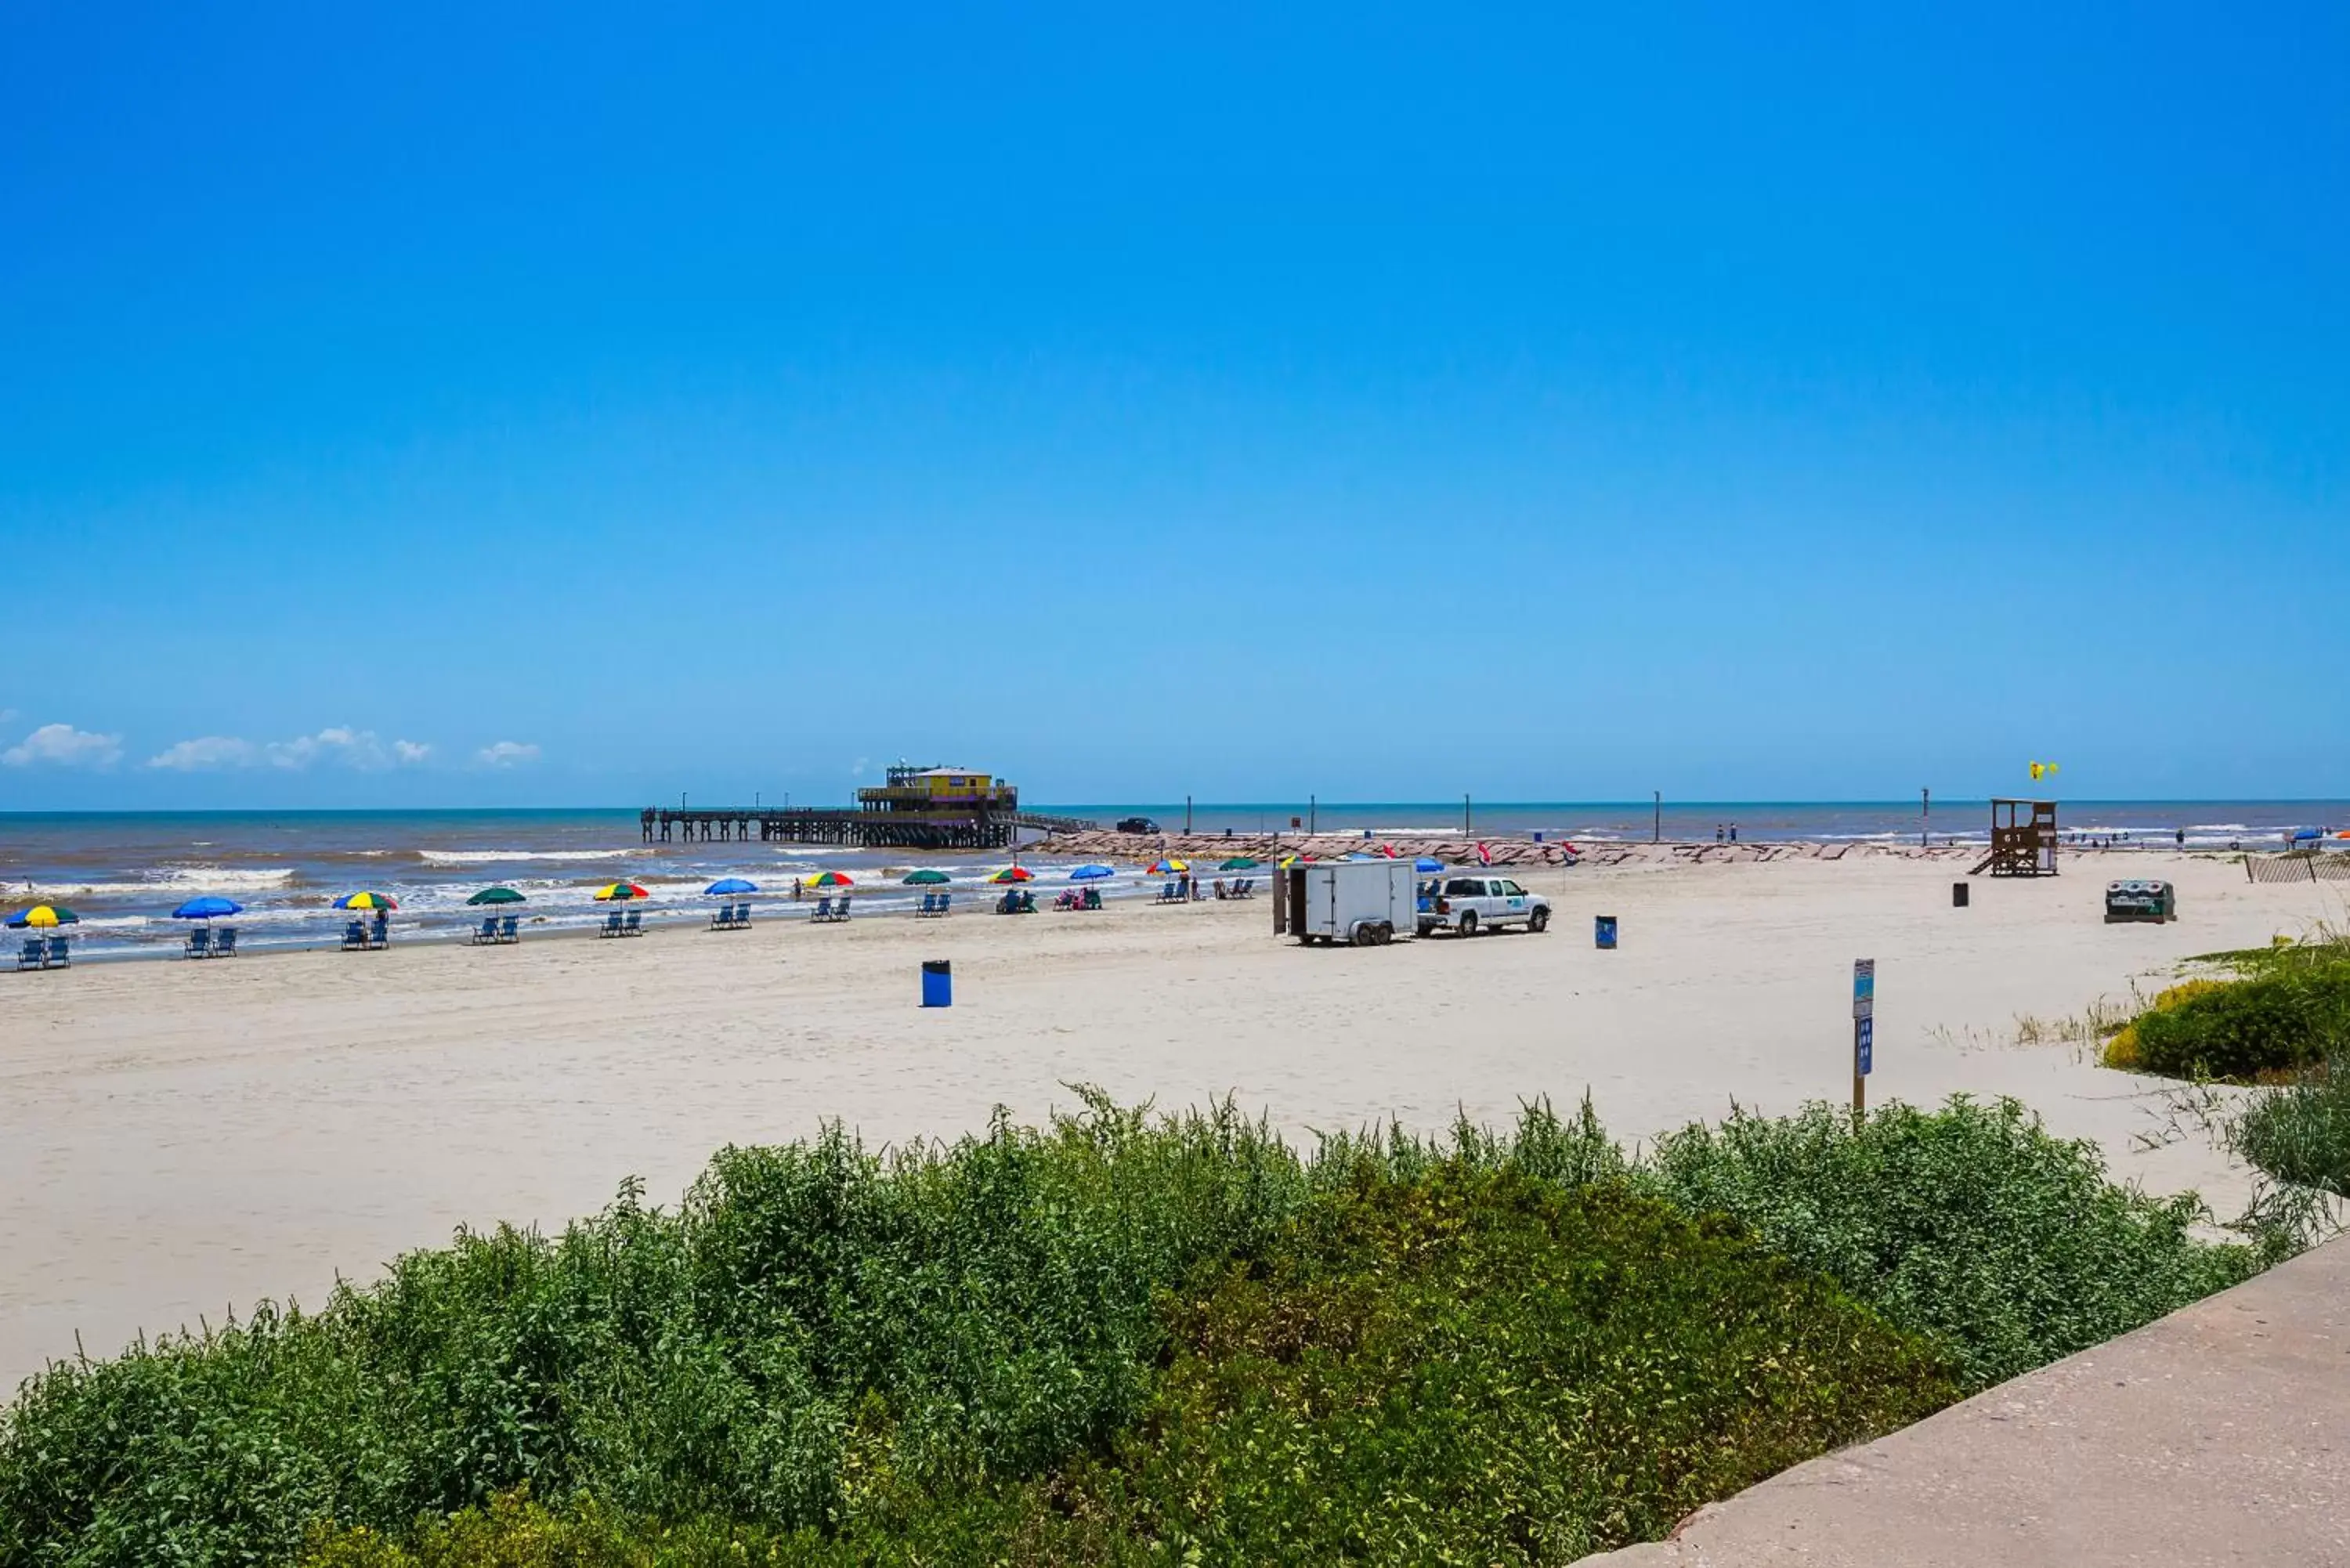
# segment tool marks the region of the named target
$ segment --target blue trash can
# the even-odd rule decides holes
[[[951,966],[949,961],[924,961],[921,966],[922,975],[921,1005],[926,1008],[936,1007],[943,1008],[951,1005]]]
[[[1595,916],[1595,935],[1596,946],[1601,950],[1615,950],[1617,945],[1617,918],[1611,915]]]

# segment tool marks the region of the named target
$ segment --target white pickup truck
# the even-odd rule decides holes
[[[1549,899],[1529,892],[1513,879],[1488,872],[1477,875],[1449,875],[1430,879],[1421,885],[1418,899],[1417,933],[1423,937],[1441,929],[1467,937],[1519,924],[1535,933],[1546,929],[1553,910]]]

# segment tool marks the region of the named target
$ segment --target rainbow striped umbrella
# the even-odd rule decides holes
[[[1034,879],[1034,873],[1026,868],[1015,865],[1003,868],[986,878],[991,884],[1008,884],[1025,882]]]
[[[1191,870],[1189,863],[1183,859],[1170,857],[1162,859],[1149,867],[1146,874],[1161,876],[1185,874]]]
[[[31,907],[10,917],[5,924],[11,929],[51,929],[60,925],[78,922],[79,916],[69,909],[54,905],[43,904]]]
[[[372,891],[359,891],[347,894],[334,901],[333,907],[339,909],[366,910],[389,910],[398,908],[396,900],[387,894]]]
[[[624,901],[649,897],[648,890],[639,885],[626,880],[607,885],[596,890],[592,897],[598,901]]]
[[[831,870],[827,870],[807,880],[806,886],[817,888],[854,887],[854,878],[846,873]]]

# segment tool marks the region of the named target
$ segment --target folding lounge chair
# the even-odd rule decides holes
[[[733,919],[733,905],[724,903],[713,909],[709,920],[709,929],[715,930],[731,929]]]
[[[47,938],[46,955],[42,963],[43,968],[63,968],[70,966],[70,952],[69,939],[62,934]]]
[[[364,950],[369,944],[365,924],[359,920],[352,920],[346,924],[340,945],[344,950]]]
[[[36,937],[24,939],[17,960],[16,967],[20,970],[42,968],[45,964],[47,944],[45,939]]]
[[[237,929],[234,927],[222,927],[217,929],[213,941],[213,951],[215,957],[234,957],[236,952]]]
[[[1080,908],[1087,910],[1100,910],[1103,907],[1102,898],[1098,888],[1088,886],[1085,890]]]
[[[946,917],[950,912],[951,896],[948,892],[942,891],[936,895],[937,901],[935,912],[938,917]]]
[[[374,923],[369,936],[369,946],[377,949],[388,948],[390,940],[389,920],[387,917],[378,919]]]
[[[519,918],[515,916],[505,916],[501,919],[498,940],[503,943],[519,942],[518,928]]]
[[[820,897],[817,907],[810,917],[811,922],[828,922],[832,918],[833,898],[827,895]]]
[[[843,895],[839,900],[835,912],[834,919],[838,921],[847,921],[850,918],[850,909],[852,895]]]
[[[598,929],[598,937],[617,937],[622,934],[623,917],[620,911],[615,910],[609,912],[603,925]]]
[[[634,909],[626,912],[623,930],[623,934],[629,936],[642,935],[641,912]]]
[[[497,939],[498,917],[492,916],[484,918],[479,928],[473,935],[471,940],[475,945],[483,945],[495,942]]]
[[[183,949],[185,956],[192,959],[209,958],[211,950],[209,928],[198,926],[189,931]]]

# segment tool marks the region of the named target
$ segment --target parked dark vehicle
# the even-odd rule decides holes
[[[1159,825],[1152,819],[1137,816],[1119,820],[1116,825],[1116,830],[1121,833],[1154,835],[1161,831]]]

